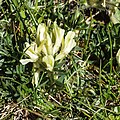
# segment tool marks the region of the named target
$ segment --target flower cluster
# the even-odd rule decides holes
[[[24,65],[30,62],[33,62],[34,74],[33,80],[33,84],[38,85],[39,75],[40,71],[43,70],[53,71],[54,65],[55,62],[64,58],[76,45],[76,43],[74,39],[75,33],[73,31],[69,31],[65,37],[64,38],[65,30],[60,28],[56,23],[55,21],[53,24],[53,28],[50,33],[49,31],[50,31],[49,27],[46,26],[46,24],[42,23],[38,26],[37,32],[37,36],[35,41],[30,44],[27,42],[25,43],[26,47],[24,50],[25,53],[28,57],[28,59],[21,59],[20,62]]]

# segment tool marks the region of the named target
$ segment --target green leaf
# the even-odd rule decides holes
[[[4,61],[4,59],[1,59],[0,62],[0,67],[1,67]]]
[[[22,10],[21,9],[20,14],[22,18],[26,18],[25,12],[26,11]]]

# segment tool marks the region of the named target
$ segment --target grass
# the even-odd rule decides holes
[[[116,54],[119,48],[120,42],[119,43],[120,35],[119,36],[120,29],[120,24],[113,24],[111,20],[108,24],[99,22],[99,20],[90,19],[89,23],[86,23],[87,17],[84,5],[79,1],[71,3],[65,2],[66,3],[59,2],[55,4],[53,0],[48,1],[46,0],[37,0],[33,1],[27,0],[7,0],[1,1],[0,14],[0,80],[0,119],[6,120],[9,119],[32,119],[39,120],[43,119],[48,120],[54,119],[59,120],[120,120],[120,74],[119,67],[116,61]],[[46,71],[41,72],[39,82],[37,87],[32,85],[32,75],[33,77],[32,62],[26,65],[22,65],[19,61],[23,54],[23,50],[25,46],[25,41],[30,43],[36,39],[36,32],[38,24],[42,23],[47,23],[48,19],[50,19],[52,23],[56,20],[59,26],[67,31],[72,30],[76,32],[75,40],[77,44],[76,46],[67,57],[60,62],[56,63],[53,74],[50,78]],[[58,75],[58,79],[53,79]]]

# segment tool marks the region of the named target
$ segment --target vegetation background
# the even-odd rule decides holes
[[[120,120],[120,70],[116,60],[116,54],[120,46],[120,26],[119,22],[115,24],[111,21],[109,12],[110,8],[107,2],[105,8],[101,8],[101,6],[85,6],[85,1],[81,0],[71,1],[72,2],[61,0],[62,1],[46,0],[0,0],[0,119],[3,120],[43,120],[41,119],[50,120],[116,120]],[[76,31],[76,35],[75,39],[77,44],[75,48],[71,52],[61,63],[56,64],[55,69],[58,71],[53,73],[59,75],[58,80],[53,80],[51,81],[46,72],[41,72],[39,83],[37,87],[33,86],[31,82],[33,74],[32,67],[32,62],[24,66],[19,61],[21,58],[26,41],[30,43],[36,39],[36,34],[37,26],[41,23],[47,23],[48,19],[52,22],[57,21],[57,24],[67,32],[70,30]],[[97,12],[100,13],[94,16],[96,17],[91,17]],[[116,11],[112,11],[113,13]]]

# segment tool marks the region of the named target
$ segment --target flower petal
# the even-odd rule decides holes
[[[119,49],[116,55],[116,60],[117,60],[119,67],[120,65],[120,49]]]
[[[38,54],[40,54],[40,53],[43,49],[44,45],[45,47],[45,42],[47,41],[42,41],[38,47],[37,50],[38,50]],[[47,50],[46,53],[47,55]]]
[[[31,46],[30,44],[26,42],[25,45],[26,43],[26,47],[24,51],[28,50],[32,52],[33,53],[38,53],[37,48],[37,44],[34,42],[31,43]]]
[[[75,35],[75,33],[71,31],[69,31],[66,36],[65,39],[65,46],[63,51],[67,54],[76,46],[76,43],[74,39],[73,39]]]
[[[45,32],[47,29],[45,24],[43,23],[39,24],[39,25],[37,29],[37,35],[36,42],[39,47],[41,41],[45,40]]]
[[[41,49],[42,49],[42,52],[46,55],[50,54],[49,55],[51,54],[51,56],[53,51],[52,48],[52,41],[50,36],[48,32],[48,27],[43,23],[42,23],[38,26],[37,33],[37,39],[36,40],[37,46],[41,46],[43,40],[44,42],[45,40],[44,44]]]
[[[30,46],[29,43],[26,43],[25,53],[29,56],[32,61],[35,62],[38,60],[38,54],[37,56],[38,50],[37,49],[37,45],[34,41]]]
[[[54,59],[52,55],[47,55],[49,56],[44,56],[42,60],[45,64],[46,62],[46,67],[47,65],[46,69],[50,71],[52,71],[54,66]]]
[[[58,52],[59,49],[61,45],[62,41],[64,38],[64,34],[65,30],[60,28],[61,27],[57,27],[59,26],[55,23],[57,22],[54,22],[53,35],[54,39],[55,37],[55,42],[54,40],[55,44],[53,48],[53,55],[57,52]]]
[[[66,36],[65,38],[66,39],[62,41],[62,45],[60,53],[56,56],[55,61],[62,59],[76,46],[76,43],[74,39],[73,39],[75,35],[75,33],[71,31],[69,31]]]
[[[47,32],[46,34],[46,47],[47,53],[48,55],[52,55],[53,51],[52,45],[52,41],[49,34]]]
[[[36,62],[38,59],[39,58],[38,55],[32,53],[31,51],[27,50],[25,53],[28,55],[33,62]]]
[[[40,70],[38,69],[34,74],[33,78],[32,79],[32,84],[36,86],[37,88],[39,79],[40,74]]]
[[[62,59],[67,55],[63,52],[61,52],[55,57],[55,61]]]
[[[33,62],[33,60],[29,59],[21,59],[20,61],[22,65],[25,65],[30,62]]]

